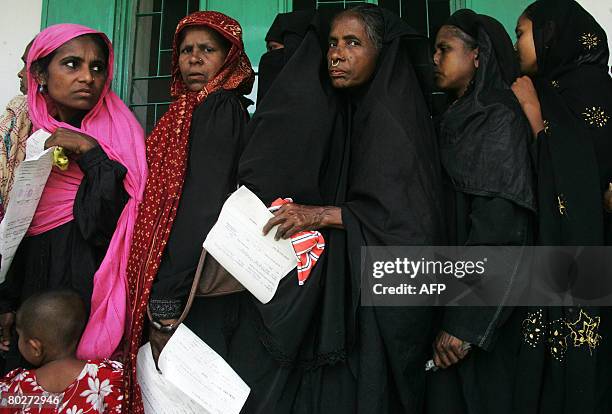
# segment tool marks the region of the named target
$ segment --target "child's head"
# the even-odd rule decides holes
[[[18,344],[19,350],[25,359],[34,366],[39,366],[59,358],[74,355],[87,321],[85,306],[80,296],[76,292],[62,290],[41,293],[28,298],[21,306],[17,313],[16,328],[19,335],[19,340]]]

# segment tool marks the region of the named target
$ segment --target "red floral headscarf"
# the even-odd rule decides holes
[[[131,324],[127,334],[127,346],[125,362],[125,391],[123,411],[135,414],[144,413],[140,391],[136,377],[136,358],[142,339],[143,324],[152,285],[157,273],[166,244],[168,240],[179,203],[186,171],[189,137],[193,112],[210,94],[220,89],[234,90],[241,94],[247,94],[251,91],[254,80],[254,72],[244,49],[241,26],[237,21],[219,12],[206,11],[192,13],[180,21],[174,34],[171,95],[175,100],[156,126],[146,142],[147,161],[149,166],[149,175],[135,228],[127,272],[131,307]],[[190,92],[183,82],[178,64],[179,54],[179,33],[188,26],[205,26],[213,29],[230,42],[231,46],[224,63],[217,75],[199,92]]]

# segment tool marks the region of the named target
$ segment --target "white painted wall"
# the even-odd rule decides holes
[[[612,2],[609,0],[576,0],[588,11],[590,12],[607,33],[609,47],[612,51]],[[612,66],[612,57],[611,55],[609,66]]]
[[[0,111],[4,110],[6,104],[11,98],[19,93],[19,84],[17,73],[22,66],[21,57],[26,46],[29,42],[40,30],[42,6],[42,0],[0,0]]]

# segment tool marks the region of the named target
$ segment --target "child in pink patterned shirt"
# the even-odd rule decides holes
[[[87,320],[84,304],[78,294],[70,291],[51,291],[33,296],[25,301],[17,313],[16,326],[19,337],[19,350],[24,358],[37,368],[32,370],[16,369],[7,374],[0,382],[0,414],[9,413],[62,413],[69,414],[102,413],[121,413],[123,367],[120,362],[106,360],[79,361],[76,357],[76,349]]]

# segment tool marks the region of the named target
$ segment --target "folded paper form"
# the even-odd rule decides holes
[[[139,349],[137,364],[137,375],[142,394],[145,414],[239,414],[250,392],[250,388],[217,353],[185,326],[181,323],[162,351],[158,361],[160,372],[156,369],[152,356],[149,342]]]
[[[0,253],[2,257],[0,268],[0,283],[4,282],[16,251],[27,231],[33,218],[53,165],[53,152],[55,147],[44,150],[45,142],[50,135],[47,131],[38,130],[29,137],[26,142],[26,159],[20,163],[15,172],[12,186],[9,196],[9,203],[0,226]]]
[[[262,231],[264,226],[273,215],[255,194],[243,186],[231,195],[225,203],[222,209],[217,222],[210,231],[203,245],[206,250],[233,276],[262,303],[267,303],[272,299],[278,287],[279,281],[297,266],[297,258],[290,240],[274,240],[274,230],[263,236]]]

